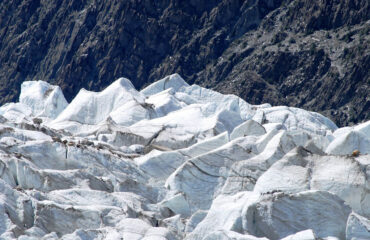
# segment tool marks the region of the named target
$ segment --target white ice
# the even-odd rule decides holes
[[[152,239],[252,240],[263,239],[370,239],[370,121],[340,129],[329,119],[318,113],[286,106],[252,105],[234,95],[225,95],[197,85],[189,85],[176,73],[137,91],[128,79],[120,78],[99,93],[82,89],[68,105],[60,88],[41,81],[29,81],[22,84],[19,102],[6,104],[0,107],[0,239]]]

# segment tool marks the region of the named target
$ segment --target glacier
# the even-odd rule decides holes
[[[43,81],[27,81],[22,84],[19,102],[6,104],[0,107],[0,239],[122,239],[126,240],[195,239],[203,240],[310,239],[370,239],[370,120],[351,127],[338,128],[332,121],[321,114],[287,106],[253,105],[234,95],[226,95],[195,85],[189,85],[176,73],[155,82],[138,92],[129,80],[121,77],[101,92],[93,92],[82,89],[70,103],[66,101],[60,88]]]

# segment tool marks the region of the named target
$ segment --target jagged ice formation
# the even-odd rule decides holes
[[[264,105],[252,105],[233,95],[226,95],[195,85],[188,85],[179,75],[174,74],[156,82],[139,92],[128,79],[120,78],[101,92],[92,92],[82,89],[70,104],[66,101],[60,88],[41,81],[30,81],[22,83],[19,103],[6,103],[0,109],[0,239],[9,239],[223,239],[370,239],[370,121],[350,127],[338,128],[331,120],[317,113],[291,107]]]

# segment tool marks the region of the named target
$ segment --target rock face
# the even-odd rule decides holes
[[[83,89],[68,105],[60,88],[41,81],[28,81],[22,84],[19,102],[6,104],[0,107],[0,239],[7,239],[183,239],[238,239],[242,240],[277,239],[369,239],[370,197],[369,121],[350,127],[338,128],[332,121],[320,114],[293,107],[273,107],[269,104],[253,105],[234,95],[226,95],[195,85],[189,85],[176,73],[158,81],[138,92],[127,78],[119,78],[101,92],[91,92]]]
[[[20,90],[19,86],[23,81],[41,79],[60,86],[68,101],[72,100],[81,88],[100,92],[114,80],[124,76],[132,80],[135,87],[139,89],[167,75],[177,72],[188,82],[215,89],[223,93],[233,93],[253,104],[270,103],[274,105],[289,105],[323,113],[340,125],[354,124],[369,119],[369,70],[370,66],[369,41],[370,3],[366,0],[313,1],[305,0],[254,0],[242,1],[234,0],[212,1],[207,0],[193,1],[168,0],[164,1],[88,1],[78,0],[66,1],[13,0],[0,2],[0,104],[17,100]]]

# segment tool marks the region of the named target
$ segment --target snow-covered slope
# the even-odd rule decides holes
[[[158,81],[138,92],[128,79],[121,78],[99,93],[82,90],[69,105],[59,88],[40,81],[23,83],[20,103],[10,103],[0,107],[0,239],[171,239],[370,239],[370,121],[351,127],[339,128],[327,118],[319,114],[295,108],[265,104],[254,106],[233,95],[224,95],[196,85],[189,86],[179,75],[175,74]]]

